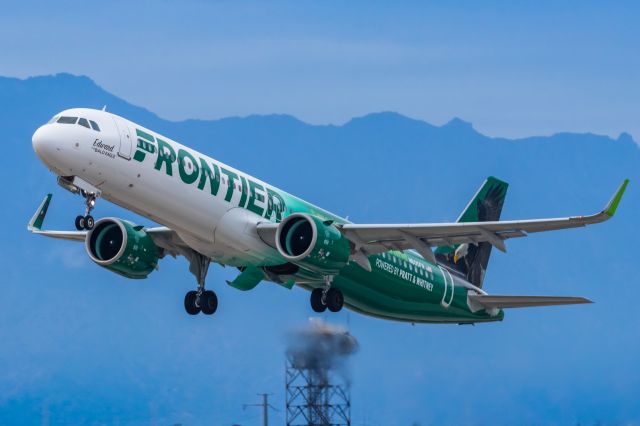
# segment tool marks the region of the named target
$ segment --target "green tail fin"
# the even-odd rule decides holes
[[[463,275],[472,284],[478,287],[482,287],[484,277],[487,267],[492,247],[490,243],[482,242],[477,244],[466,244],[450,246],[441,246],[436,248],[435,253],[438,262]],[[488,177],[461,214],[457,221],[464,222],[496,221],[500,219],[501,212],[508,187],[507,183],[494,177]]]

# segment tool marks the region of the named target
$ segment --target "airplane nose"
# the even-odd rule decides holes
[[[65,152],[61,143],[64,135],[60,135],[60,130],[54,126],[47,124],[37,129],[32,136],[32,147],[39,159],[50,169],[58,174],[70,173],[68,164],[69,160],[68,152]]]
[[[51,127],[50,125],[45,125],[38,128],[34,133],[32,137],[32,146],[37,156],[46,164],[50,166],[59,161],[60,155],[58,144],[56,140],[58,138],[55,131]]]
[[[40,126],[34,133],[32,137],[32,145],[34,150],[39,157],[42,157],[44,153],[43,150],[44,146],[46,143],[46,134],[45,136],[46,131],[45,126]]]

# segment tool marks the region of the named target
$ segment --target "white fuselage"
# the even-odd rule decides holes
[[[284,263],[278,251],[263,242],[256,232],[256,223],[275,219],[275,213],[267,214],[269,199],[267,191],[271,186],[242,172],[123,118],[108,112],[90,109],[69,109],[58,114],[53,118],[66,117],[84,118],[98,123],[99,131],[78,124],[51,122],[39,128],[33,135],[33,148],[40,158],[56,175],[79,177],[101,191],[100,196],[114,203],[172,229],[193,249],[221,263],[240,266],[248,264],[265,265]],[[156,154],[148,153],[142,161],[134,159],[140,139],[136,136],[139,131],[163,143],[158,149],[172,149],[176,155],[170,165],[166,162],[156,163]],[[202,160],[212,168],[220,168],[217,193],[212,195],[212,183],[197,164]],[[247,207],[250,194],[254,195],[252,202],[256,211],[265,211],[260,215],[240,206]]]

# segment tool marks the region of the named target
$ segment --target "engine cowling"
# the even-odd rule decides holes
[[[350,243],[335,226],[324,222],[315,216],[300,213],[296,213],[289,216],[282,221],[276,230],[276,245],[280,254],[290,262],[321,273],[332,274],[336,273],[348,263],[350,254]]]
[[[85,245],[89,257],[97,264],[123,276],[134,279],[142,279],[147,277],[156,267],[160,254],[160,250],[155,244],[152,239],[144,230],[142,226],[137,226],[130,222],[115,218],[104,218],[97,221],[94,227],[87,235]]]

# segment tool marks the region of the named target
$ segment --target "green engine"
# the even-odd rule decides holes
[[[348,263],[351,250],[350,242],[346,239],[338,229],[329,222],[325,222],[312,215],[297,213],[289,216],[281,222],[276,232],[276,246],[281,255],[291,262],[307,269],[326,274],[335,274]]]
[[[105,218],[97,221],[94,228],[87,235],[85,245],[90,258],[99,265],[128,278],[137,279],[144,279],[154,270],[162,252],[155,244],[152,239],[144,230],[142,226],[136,226],[130,222],[114,218]]]

